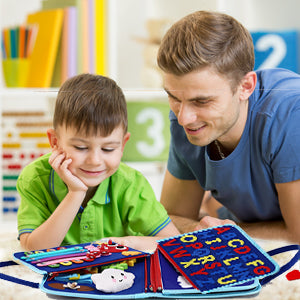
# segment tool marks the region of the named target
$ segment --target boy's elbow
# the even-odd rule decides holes
[[[19,238],[20,240],[20,244],[22,248],[23,249],[27,251],[38,250],[33,248],[35,247],[32,247],[32,245],[30,245],[30,240],[29,238],[31,233],[25,233],[21,234]]]
[[[179,235],[180,233],[179,231],[172,221],[167,225],[167,226],[160,231],[158,233],[156,236],[161,237],[169,237]]]

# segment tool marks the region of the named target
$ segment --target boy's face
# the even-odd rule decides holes
[[[55,136],[54,140],[58,149],[62,149],[66,154],[66,158],[71,158],[72,162],[69,167],[70,171],[83,182],[86,186],[91,187],[99,185],[104,180],[116,172],[119,166],[123,153],[124,147],[130,136],[129,132],[124,135],[124,130],[122,126],[117,127],[109,136],[105,137],[98,135],[87,136],[86,134],[77,132],[74,128],[70,127],[60,126],[57,130],[52,132]]]

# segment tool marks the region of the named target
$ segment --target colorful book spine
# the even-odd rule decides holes
[[[77,72],[78,74],[83,73],[83,45],[82,47],[83,39],[83,21],[82,14],[83,16],[82,9],[83,5],[82,0],[77,0],[76,9],[77,7],[77,24],[76,28],[77,34]]]
[[[28,78],[28,87],[51,87],[51,83],[60,39],[62,28],[63,17],[64,15],[62,9],[56,9],[52,10],[48,10],[40,11],[27,15],[27,24],[38,24],[38,33],[36,39],[36,43],[33,49],[30,61],[30,66]]]
[[[59,86],[68,78],[81,73],[94,73],[103,75],[107,75],[107,28],[106,24],[107,20],[107,0],[41,0],[41,10],[27,15],[27,24],[13,28],[7,28],[2,31],[1,48],[2,46],[2,58],[9,59],[22,58],[30,58],[28,72],[28,78],[27,87],[44,87]]]
[[[89,54],[89,45],[90,41],[89,30],[89,11],[88,0],[81,0],[82,2],[81,16],[82,20],[81,21],[82,41],[81,45],[82,49],[82,72],[84,73],[88,73],[89,71],[89,59],[90,61]]]
[[[71,77],[77,74],[76,62],[77,60],[77,46],[76,48],[77,40],[77,35],[75,30],[74,32],[74,28],[76,28],[77,24],[77,12],[76,7],[69,7],[68,10],[69,16],[68,45],[68,77]]]
[[[89,72],[91,73],[95,73],[96,68],[95,67],[95,22],[95,4],[94,0],[88,0],[88,20],[89,40],[89,50],[88,48],[89,54]]]
[[[62,37],[62,45],[61,49],[62,53],[61,76],[61,81],[63,82],[67,79],[77,74],[77,37],[75,28],[77,23],[77,12],[76,7],[71,6],[64,9],[65,13],[64,23]]]
[[[97,74],[106,75],[107,73],[107,25],[106,27],[107,21],[106,17],[107,15],[107,1],[105,0],[95,0],[95,48],[96,70],[95,70]]]

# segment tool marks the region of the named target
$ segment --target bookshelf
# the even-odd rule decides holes
[[[184,2],[180,0],[107,0],[108,12],[107,16],[109,64],[108,62],[109,70],[108,74],[113,78],[117,80],[121,87],[126,88],[140,88],[144,86],[141,76],[144,61],[142,53],[144,48],[143,44],[137,42],[136,38],[140,37],[144,38],[148,36],[145,23],[147,19],[159,19],[164,18],[168,19],[172,22],[193,11],[203,9],[223,11],[232,15],[252,30],[258,30],[262,29],[269,30],[294,29],[299,29],[300,25],[297,12],[300,7],[300,2],[296,0],[286,0],[283,6],[281,1],[259,0],[249,0],[245,1],[235,0],[189,0]],[[0,0],[0,27],[9,26],[23,22],[25,19],[26,15],[35,11],[41,9],[42,0],[28,0],[24,1],[12,0],[8,1],[4,0]],[[3,85],[2,71],[0,77],[0,88]]]
[[[124,90],[128,101],[137,102],[143,102],[165,101],[166,97],[163,91],[159,88],[154,90],[146,87],[141,77],[144,62],[143,51],[145,45],[137,41],[139,37],[147,39],[146,20],[151,19],[167,19],[173,22],[185,15],[196,10],[204,9],[222,11],[232,15],[240,21],[251,30],[278,30],[289,29],[300,30],[300,25],[297,12],[300,4],[297,0],[286,0],[283,6],[281,1],[259,0],[249,0],[245,1],[235,0],[189,0],[185,1],[177,0],[106,0],[107,6],[106,22],[107,26],[107,56],[108,66],[107,75],[116,80]],[[43,109],[48,114],[41,116],[49,121],[51,117],[51,108],[53,104],[57,89],[25,88],[6,88],[4,84],[3,73],[0,71],[0,112],[9,110],[12,112]],[[24,22],[27,15],[42,8],[42,0],[28,0],[24,1],[14,0],[0,0],[0,28],[17,24]],[[165,166],[164,162],[135,162],[131,161],[130,164],[148,175],[149,181],[153,183],[156,194],[159,198]],[[0,201],[0,221],[3,216],[2,210],[4,202]],[[6,123],[14,129],[12,117]],[[0,146],[1,158],[1,164],[3,164],[3,150]],[[0,194],[3,189],[3,181],[0,179]],[[0,137],[2,144],[5,137],[2,133]],[[0,117],[1,124],[3,124],[3,116],[1,112]],[[41,133],[37,135],[40,140],[44,138]],[[13,179],[8,179],[12,185]],[[4,171],[0,167],[0,172]]]
[[[168,0],[161,1],[157,0],[106,0],[107,6],[107,13],[106,17],[107,23],[108,65],[108,70],[107,74],[114,79],[117,80],[121,87],[126,88],[140,88],[144,86],[141,76],[141,72],[144,60],[142,53],[145,45],[137,41],[137,38],[142,38],[147,37],[146,19],[165,18],[174,21],[185,14],[201,7],[209,9],[216,9],[217,0],[190,0],[184,4],[179,0],[172,1]],[[4,0],[0,0],[0,27],[11,26],[22,23],[26,20],[26,16],[42,8],[43,0],[30,0],[22,1],[14,0],[8,1]],[[2,73],[1,71],[0,86],[4,87]],[[69,2],[73,0],[65,0],[65,2]]]

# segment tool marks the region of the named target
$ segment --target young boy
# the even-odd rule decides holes
[[[41,157],[24,168],[18,179],[17,186],[18,191],[21,196],[21,202],[18,213],[18,223],[19,237],[22,247],[28,250],[56,247],[60,245],[75,244],[89,242],[112,236],[118,237],[129,236],[128,240],[138,245],[139,239],[134,236],[170,236],[178,233],[162,205],[156,200],[153,190],[142,174],[121,162],[124,147],[130,136],[127,130],[127,111],[125,98],[122,91],[113,80],[98,75],[82,74],[69,79],[60,88],[56,101],[53,122],[53,129],[48,129],[47,134],[53,152]]]

